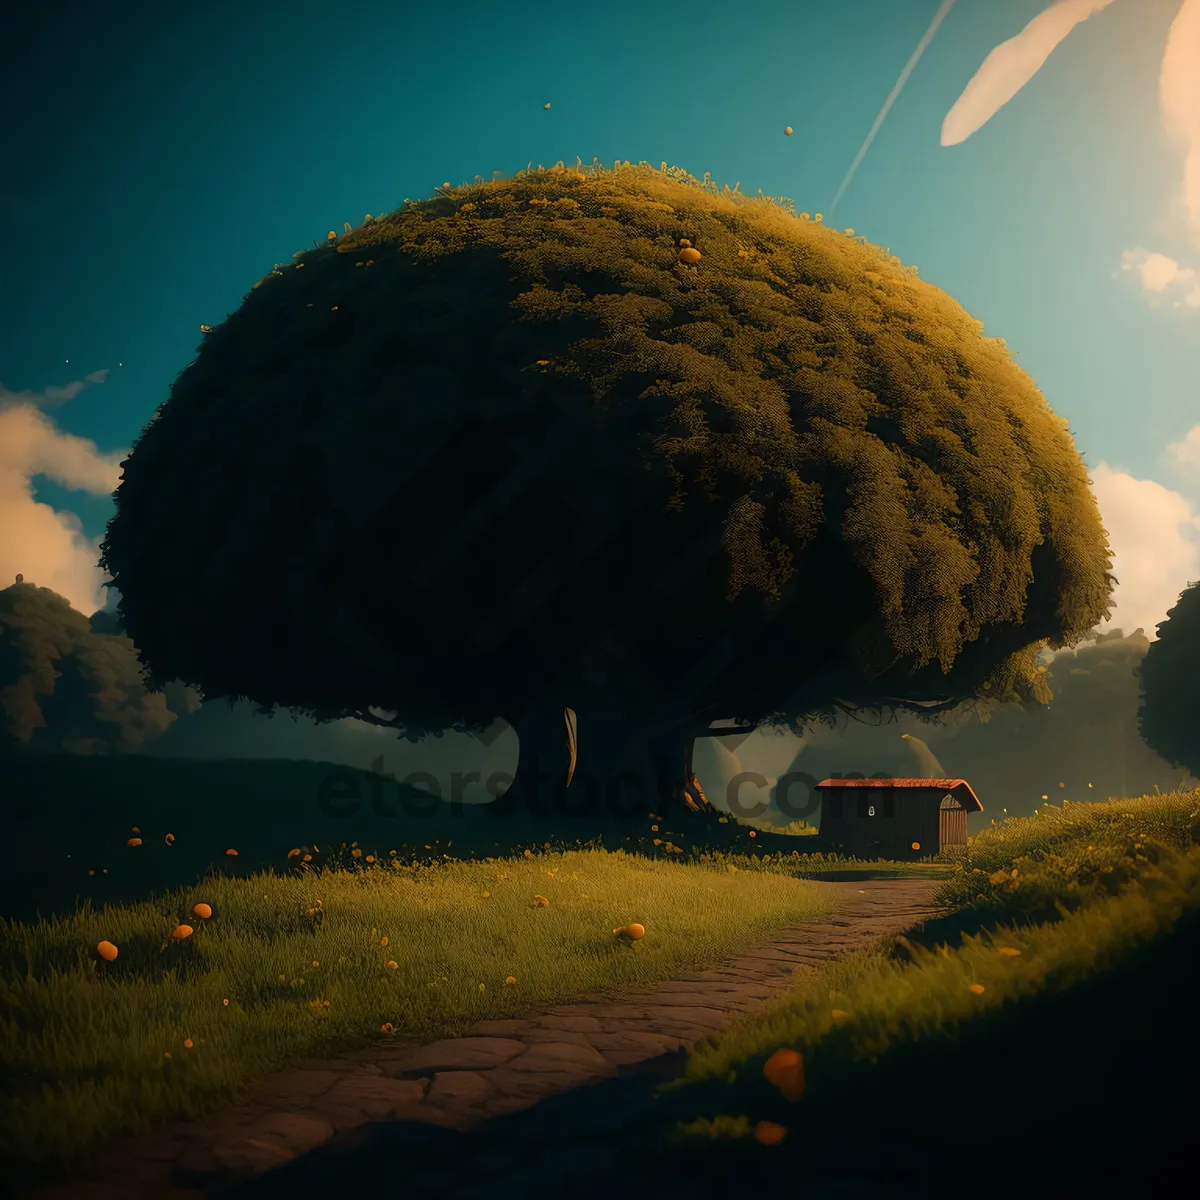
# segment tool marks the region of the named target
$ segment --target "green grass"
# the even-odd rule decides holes
[[[578,996],[665,978],[754,944],[786,925],[820,918],[832,902],[814,886],[748,858],[698,865],[588,849],[499,860],[419,865],[393,858],[289,875],[220,876],[147,902],[0,927],[0,1063],[12,1086],[0,1105],[0,1156],[32,1168],[79,1168],[98,1145],[120,1134],[139,1132],[166,1118],[195,1115],[230,1103],[251,1080],[290,1063],[400,1036],[429,1040],[460,1033],[477,1020],[509,1016]],[[646,925],[646,937],[632,946],[613,936],[614,928],[635,921]],[[120,948],[115,962],[100,961],[95,946],[104,939]],[[189,915],[198,901],[212,905],[210,921]],[[180,922],[196,928],[185,940],[169,936]]]
[[[684,1078],[666,1086],[670,1094],[656,1138],[674,1145],[666,1160],[715,1177],[763,1180],[781,1171],[797,1186],[797,1171],[817,1172],[839,1157],[838,1137],[864,1173],[871,1159],[877,1180],[907,1170],[920,1181],[923,1128],[933,1107],[965,1104],[970,1116],[939,1149],[945,1170],[994,1149],[1001,1122],[1006,1144],[1020,1145],[1025,1178],[1047,1135],[1042,1113],[1049,1109],[1059,1149],[1049,1172],[1088,1168],[1088,1154],[1102,1155],[1106,1127],[1169,1117],[1171,1089],[1197,1058],[1187,1014],[1200,934],[1200,791],[1043,809],[1034,817],[1008,820],[974,838],[955,864],[940,899],[975,917],[976,931],[952,944],[933,937],[891,939],[877,949],[845,957],[727,1032],[693,1049]],[[766,1059],[782,1047],[801,1051],[807,1086],[801,1100],[790,1103],[762,1077]],[[753,1135],[759,1121],[778,1122],[790,1131],[779,1147],[760,1146]],[[871,1127],[872,1145],[852,1155],[849,1130]]]

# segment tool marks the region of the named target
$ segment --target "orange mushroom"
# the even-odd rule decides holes
[[[679,240],[679,246],[682,248],[686,248],[691,247],[692,244],[689,239],[684,238]],[[654,814],[651,814],[652,819]]]
[[[680,250],[677,256],[678,261],[688,264],[693,264],[698,263],[701,259],[701,253],[693,247],[687,246]]]
[[[784,131],[786,136],[791,136],[794,132],[792,126],[786,126]]]
[[[639,940],[645,936],[645,926],[639,923],[632,923],[632,924],[614,929],[614,935],[627,937],[634,941]]]
[[[782,1093],[786,1099],[795,1101],[804,1093],[805,1081],[803,1059],[799,1052],[793,1049],[781,1049],[774,1052],[764,1064],[763,1073],[765,1079]]]
[[[193,914],[203,919],[209,919],[212,915],[212,907],[206,903],[201,902],[194,905],[192,910]]]
[[[143,845],[143,839],[140,837],[132,837],[127,840],[127,846],[132,847],[137,847]]]
[[[104,961],[111,962],[115,960],[118,955],[118,949],[116,945],[106,940],[101,940],[97,946],[97,953]]]
[[[921,845],[918,841],[911,842],[911,847],[913,851],[918,851],[921,849]]]
[[[177,939],[182,940],[192,935],[194,929],[190,926],[185,924],[179,924],[173,932],[172,936]]]
[[[238,854],[238,850],[231,848],[225,851],[226,856],[236,857]]]

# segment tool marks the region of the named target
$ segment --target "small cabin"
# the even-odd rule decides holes
[[[861,858],[918,859],[967,842],[967,813],[984,811],[982,805],[966,780],[945,778],[828,778],[816,786],[822,800],[820,839],[841,847],[844,854]]]

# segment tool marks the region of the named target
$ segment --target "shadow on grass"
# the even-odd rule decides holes
[[[439,860],[447,850],[456,858],[507,857],[528,847],[564,847],[588,842],[670,858],[665,846],[655,848],[648,816],[507,813],[490,805],[450,804],[374,774],[325,763],[272,760],[190,761],[139,756],[95,757],[44,754],[9,757],[0,762],[5,792],[0,828],[21,853],[9,856],[0,877],[0,916],[23,921],[75,910],[78,901],[89,900],[97,907],[138,901],[156,893],[196,884],[212,871],[241,877],[266,869],[288,871],[290,848],[320,846],[314,865],[320,865],[331,847],[354,842],[381,860],[398,847],[402,856]],[[664,826],[662,839],[674,837],[688,852],[706,848],[746,853],[813,852],[823,849],[815,838],[756,832],[735,823],[719,824],[714,818],[685,816]],[[340,784],[335,796],[326,786],[332,778]]]
[[[368,1126],[230,1193],[231,1200],[325,1196],[402,1173],[412,1197],[473,1195],[503,1198],[570,1191],[575,1200],[615,1194],[696,1200],[746,1194],[939,1200],[968,1194],[977,1198],[1163,1195],[1190,1173],[1200,1052],[1189,1010],[1200,983],[1200,914],[1192,913],[1169,934],[1129,955],[1120,967],[1059,993],[1046,992],[985,1012],[960,1028],[888,1051],[876,1065],[817,1051],[810,1056],[806,1098],[790,1105],[758,1078],[658,1091],[661,1076],[678,1070],[679,1060],[657,1062],[658,1076],[633,1074],[575,1091],[460,1134],[406,1122]],[[676,1122],[723,1113],[776,1121],[789,1128],[787,1141],[777,1147],[693,1138],[680,1146],[669,1141]]]

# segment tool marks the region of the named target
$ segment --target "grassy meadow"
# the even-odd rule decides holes
[[[759,859],[712,856],[703,865],[597,849],[529,850],[511,859],[406,861],[397,854],[378,859],[351,845],[329,856],[328,866],[239,878],[219,875],[151,899],[0,927],[0,1061],[11,1086],[0,1103],[0,1156],[27,1169],[81,1167],[98,1145],[169,1118],[200,1114],[233,1102],[251,1080],[302,1059],[325,1057],[374,1040],[435,1039],[461,1033],[471,1024],[627,985],[664,979],[753,945],[783,926],[819,919],[829,911],[829,897],[790,870],[771,869]],[[635,921],[645,926],[645,938],[634,943],[613,932]],[[118,950],[109,962],[97,951],[102,942]]]
[[[15,1180],[83,1169],[100,1146],[168,1120],[223,1109],[269,1072],[364,1045],[455,1036],[474,1023],[675,975],[764,941],[774,930],[827,915],[831,900],[807,881],[893,873],[938,878],[946,916],[911,934],[798,976],[795,987],[691,1052],[682,1079],[645,1086],[655,1103],[632,1120],[623,1155],[640,1176],[787,1188],[852,1177],[873,1195],[938,1196],[939,1179],[969,1180],[976,1195],[1048,1195],[1112,1183],[1114,1129],[1148,1181],[1173,1152],[1170,1116],[1185,1109],[1200,1058],[1190,1031],[1190,998],[1200,986],[1200,791],[1052,807],[985,827],[965,848],[917,863],[858,862],[825,852],[807,827],[784,833],[733,821],[706,828],[705,842],[647,815],[584,843],[445,807],[407,825],[362,807],[351,819],[286,805],[318,783],[323,764],[287,764],[293,773],[254,807],[244,788],[267,764],[207,764],[163,795],[150,788],[164,768],[91,763],[80,770],[77,821],[36,802],[36,779],[19,794],[19,820],[54,819],[55,837],[28,825],[7,897],[59,857],[77,862],[66,891],[43,892],[45,914],[0,909],[0,1066],[11,1085],[0,1100],[0,1153]],[[633,921],[648,931],[638,943],[613,934]],[[303,828],[310,840],[289,846],[281,831]]]
[[[648,1169],[729,1183],[817,1185],[821,1179],[903,1190],[845,1193],[935,1196],[967,1179],[974,1195],[1119,1194],[1118,1183],[1153,1189],[1183,1163],[1183,1124],[1194,1109],[1194,1078],[1200,1062],[1190,1001],[1200,983],[1200,791],[1041,809],[1029,818],[1009,819],[971,839],[939,895],[955,911],[944,923],[929,922],[919,939],[899,937],[876,950],[843,958],[726,1033],[693,1049],[685,1077],[666,1086],[670,1103],[640,1149]]]

